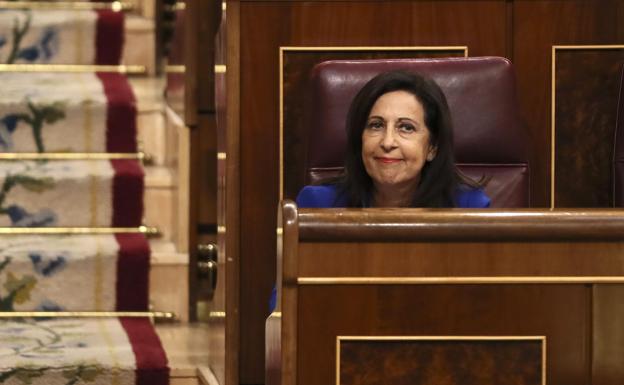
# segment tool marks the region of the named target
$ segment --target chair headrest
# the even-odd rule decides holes
[[[454,127],[455,153],[457,163],[513,164],[518,163],[528,163],[528,139],[517,108],[514,72],[511,64],[507,59],[496,57],[477,57],[471,58],[419,59],[365,60],[328,61],[318,64],[312,71],[309,102],[310,107],[307,131],[309,135],[307,169],[315,168],[338,167],[342,165],[346,141],[345,120],[351,101],[364,84],[379,73],[394,70],[406,70],[428,76],[437,82],[447,97]]]

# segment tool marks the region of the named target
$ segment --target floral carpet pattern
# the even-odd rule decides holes
[[[149,247],[142,236],[135,234],[127,235],[121,234],[116,236],[112,235],[23,235],[4,239],[0,246],[0,311],[84,311],[147,310],[147,285],[142,275],[149,267]],[[123,295],[127,290],[133,295]]]
[[[0,152],[93,152],[97,153],[110,152],[136,152],[136,100],[126,78],[120,74],[72,73],[0,73],[0,83],[2,87],[0,94]]]
[[[62,161],[5,161],[0,168],[0,226],[34,227],[49,226],[96,227],[122,227],[139,226],[141,222],[143,183],[143,172],[137,161],[131,160],[110,161],[106,160]],[[129,202],[139,202],[133,211],[121,209]]]
[[[34,311],[148,311],[150,247],[143,234],[131,232],[104,235],[86,234],[0,236],[0,312]],[[107,317],[96,318],[0,318],[0,383],[14,385],[167,385],[169,381],[167,358],[150,319]],[[11,73],[0,73],[0,153],[16,155],[23,153],[137,153],[136,100],[127,79],[118,73]],[[144,171],[139,161],[126,159],[80,160],[0,160],[0,228],[97,227],[136,228],[143,222]],[[124,14],[109,11],[13,10],[0,9],[0,64],[119,64],[124,40]]]
[[[166,385],[168,381],[168,370],[165,356],[157,336],[148,319],[113,318],[69,319],[22,319],[0,320],[0,383],[14,385],[78,385],[82,384],[101,385],[115,384]]]
[[[136,360],[124,329],[117,319],[55,319],[34,321],[30,319],[0,320],[0,382],[8,384],[74,384],[93,383],[97,384],[126,383],[133,383]]]
[[[123,43],[123,35],[124,19],[122,14],[108,11],[46,10],[5,10],[0,10],[0,63],[13,64],[32,64],[36,63],[59,64],[117,64],[120,56]]]

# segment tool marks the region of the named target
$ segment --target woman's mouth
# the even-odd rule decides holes
[[[400,162],[402,159],[395,158],[381,157],[374,157],[375,160],[381,163],[387,164],[391,164]]]

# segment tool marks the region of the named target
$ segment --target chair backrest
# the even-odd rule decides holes
[[[454,128],[455,154],[458,167],[465,174],[477,180],[484,176],[491,179],[485,189],[492,200],[492,207],[528,207],[530,202],[528,137],[517,107],[514,72],[511,64],[507,59],[496,57],[477,57],[473,58],[361,60],[328,61],[318,64],[312,71],[307,119],[308,147],[306,166],[306,183],[314,183],[323,178],[338,174],[342,169],[346,139],[345,122],[350,103],[355,95],[367,81],[382,72],[401,69],[420,73],[434,79],[445,93],[451,111]]]

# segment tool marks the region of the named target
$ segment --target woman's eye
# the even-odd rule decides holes
[[[415,131],[416,130],[415,126],[414,126],[410,124],[402,124],[398,126],[400,132],[407,133],[411,133]]]
[[[377,121],[373,121],[368,123],[367,128],[373,130],[379,130],[383,129],[383,125],[382,122]]]

